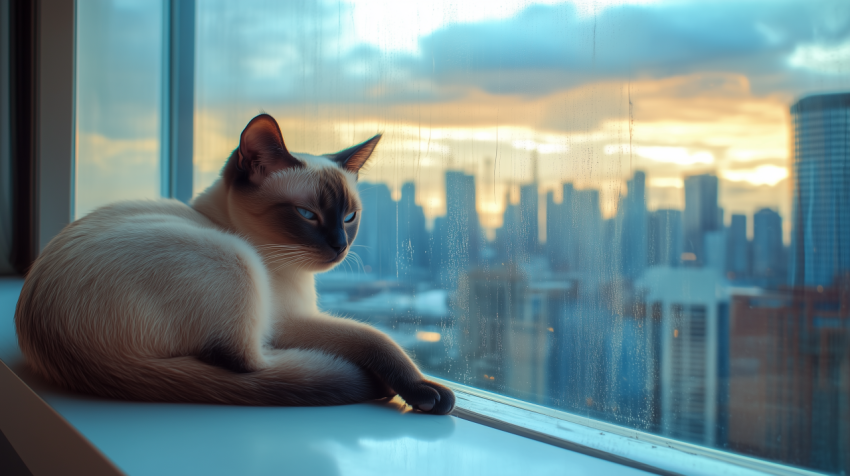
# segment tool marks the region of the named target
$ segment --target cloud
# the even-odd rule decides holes
[[[829,74],[847,74],[850,70],[850,40],[843,43],[835,45],[803,44],[797,45],[793,53],[790,57],[788,61],[791,66],[797,67],[820,73]]]
[[[721,172],[721,176],[727,180],[737,182],[747,182],[753,185],[766,185],[773,186],[788,177],[788,168],[774,165],[762,165],[751,169],[742,169],[726,170]]]
[[[631,146],[628,144],[611,144],[605,146],[603,150],[606,155],[623,154],[628,154],[633,153],[641,157],[657,162],[678,164],[679,165],[686,165],[704,164],[709,165],[714,163],[714,157],[711,152],[703,150],[694,151],[684,147],[654,146]]]
[[[214,0],[198,5],[198,81],[206,102],[231,101],[302,104],[372,104],[383,107],[399,104],[451,102],[477,92],[535,98],[601,81],[622,82],[712,73],[744,76],[758,94],[781,92],[794,97],[813,85],[812,77],[834,73],[850,39],[850,3],[838,1],[745,0],[738,1],[650,3],[609,1],[578,6],[571,3],[518,6],[498,3],[483,9],[469,5],[447,8],[425,2],[412,6],[383,7],[379,3],[353,4],[316,0],[304,2],[229,2]]]
[[[732,147],[727,150],[726,157],[736,162],[742,162],[747,163],[766,160],[775,159],[787,160],[788,156],[788,148],[786,144],[778,144],[773,147],[766,147],[755,149],[736,148]]]
[[[832,44],[850,39],[850,21],[834,21],[835,17],[850,18],[850,3],[765,1],[751,0],[735,2],[678,2],[668,5],[626,5],[608,8],[593,16],[578,15],[575,5],[533,5],[509,19],[448,26],[421,39],[422,74],[431,74],[442,83],[473,82],[489,91],[510,93],[541,94],[566,84],[574,84],[601,78],[662,77],[686,74],[697,71],[730,71],[750,74],[771,73],[788,69],[785,59],[801,44]],[[527,71],[526,82],[512,75],[502,76],[499,72]],[[558,78],[559,84],[541,78]],[[833,9],[822,8],[828,3]]]

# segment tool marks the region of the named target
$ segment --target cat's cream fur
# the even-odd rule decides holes
[[[444,415],[454,407],[454,396],[449,389],[425,379],[403,350],[382,333],[365,324],[322,314],[317,308],[313,273],[329,270],[345,257],[359,223],[360,203],[356,188],[357,174],[375,147],[380,136],[333,156],[290,154],[286,149],[276,123],[270,116],[260,115],[247,126],[220,179],[189,206],[176,201],[127,202],[104,207],[68,226],[48,244],[27,275],[15,316],[20,347],[32,368],[50,381],[72,390],[125,399],[259,405],[330,405],[365,401],[397,394],[420,410]],[[319,218],[310,221],[298,214],[296,207],[317,211]],[[352,223],[339,221],[354,211]]]

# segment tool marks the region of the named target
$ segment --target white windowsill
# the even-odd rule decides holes
[[[532,405],[447,382],[457,391],[458,407],[451,418],[410,413],[398,402],[318,408],[290,408],[138,403],[100,399],[64,392],[48,386],[23,370],[12,318],[22,280],[0,277],[0,359],[8,366],[0,365],[0,428],[35,475],[51,474],[64,467],[86,468],[86,474],[241,474],[408,474],[493,474],[647,474],[641,469],[660,474],[802,474],[791,468],[709,450]]]
[[[439,379],[435,379],[452,387],[458,397],[457,407],[453,414],[459,417],[550,444],[621,464],[659,474],[716,475],[822,475],[815,472],[736,454],[704,447],[548,408]]]

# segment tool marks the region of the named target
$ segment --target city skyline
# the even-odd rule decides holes
[[[545,189],[541,187],[537,187],[537,194],[540,204],[546,204],[533,212],[539,224],[539,244],[545,244],[547,240],[547,220],[546,211],[551,204],[557,206],[563,203],[566,188],[569,188],[571,194],[593,193],[597,196],[596,200],[601,220],[608,220],[616,218],[619,212],[623,212],[623,205],[628,206],[627,202],[621,203],[615,210],[615,214],[607,216],[602,213],[603,208],[599,202],[600,189],[591,187],[585,188],[577,188],[573,182],[558,183],[559,195],[555,195],[556,188]],[[779,206],[762,206],[755,209],[750,214],[733,213],[728,215],[720,206],[724,219],[722,225],[728,227],[735,227],[736,217],[744,217],[743,225],[738,224],[745,232],[748,240],[753,239],[754,233],[753,216],[762,210],[769,210],[786,219],[791,218],[778,212]],[[529,199],[530,188],[534,182],[514,186],[513,190],[505,193],[505,199],[502,203],[508,204],[499,210],[502,217],[511,215],[511,206],[519,210],[523,202],[522,198],[524,189],[527,203]],[[369,181],[368,177],[363,177],[362,182],[369,184],[379,184],[386,187],[389,194],[385,197],[398,203],[403,200],[402,195],[397,198],[389,183]],[[673,211],[683,213],[686,207],[676,208],[665,207],[653,209],[646,205],[645,210],[648,215]],[[448,213],[434,216],[424,216],[428,231],[433,233],[435,220],[446,217]],[[488,233],[488,241],[494,242],[497,230],[505,228],[505,222],[503,218],[498,227],[493,229],[488,229],[482,225],[483,230]],[[401,183],[399,189],[417,190],[415,182],[410,181]],[[460,174],[470,178],[475,176],[460,170],[452,169],[446,170],[446,174]],[[629,184],[635,181],[634,175],[624,180],[624,187],[627,191]],[[414,199],[413,203],[424,211],[427,207],[421,201]],[[635,174],[644,176],[644,181],[648,178],[643,170],[636,170]],[[479,216],[483,214],[481,209],[476,206],[475,211]],[[703,176],[718,177],[706,173],[701,173],[696,176]],[[623,193],[620,199],[630,197],[628,193]],[[685,191],[683,186],[681,192],[684,203]],[[788,246],[790,242],[783,241],[783,245]],[[781,227],[785,229],[784,219]],[[635,203],[642,203],[639,198]]]

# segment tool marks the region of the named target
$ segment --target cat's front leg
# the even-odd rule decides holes
[[[317,349],[344,358],[377,375],[409,404],[420,411],[436,414],[447,414],[454,408],[455,396],[449,388],[426,379],[402,349],[385,334],[370,326],[355,321],[323,315],[308,318],[287,317],[276,324],[273,343],[276,348],[288,348]]]

